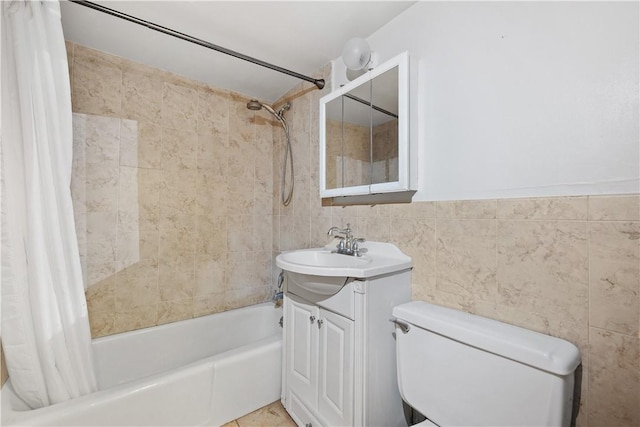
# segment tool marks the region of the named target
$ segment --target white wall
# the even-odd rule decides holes
[[[483,198],[597,194],[640,192],[639,105],[639,2],[614,3],[610,2],[419,2],[369,37],[368,41],[383,61],[405,50],[418,62],[417,75],[412,76],[412,96],[417,96],[413,117],[421,153],[419,191],[413,200],[479,199]],[[338,80],[345,74],[338,59],[336,70]]]

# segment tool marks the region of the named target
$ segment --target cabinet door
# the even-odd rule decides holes
[[[318,407],[318,413],[330,426],[353,426],[353,412],[354,364],[354,344],[353,339],[354,321],[331,312],[321,309],[319,329],[320,336],[319,379],[318,390],[319,394]]]
[[[287,387],[297,395],[310,409],[315,410],[317,399],[317,379],[318,343],[317,322],[319,318],[319,311],[318,307],[302,300],[293,295],[289,295],[289,302],[285,327],[287,331]]]

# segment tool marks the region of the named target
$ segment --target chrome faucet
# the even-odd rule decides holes
[[[334,226],[327,231],[327,235],[334,236],[339,239],[339,241],[334,252],[341,254],[350,255],[361,256],[363,251],[359,247],[359,243],[364,243],[366,239],[353,237],[351,228],[349,222],[344,230]]]

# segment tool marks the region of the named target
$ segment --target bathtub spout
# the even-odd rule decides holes
[[[273,298],[274,304],[275,302],[275,307],[277,308],[281,306],[283,302],[283,292],[281,291],[277,292],[276,292]]]

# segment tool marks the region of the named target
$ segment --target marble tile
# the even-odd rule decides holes
[[[190,298],[192,298],[194,293],[194,281],[195,273],[194,260],[189,263],[175,264],[171,265],[159,264],[159,277],[158,284],[160,299],[161,302]]]
[[[115,324],[114,331],[117,333],[140,329],[157,325],[157,304],[151,304],[137,307],[133,310],[128,310],[116,312],[115,317]]]
[[[163,152],[162,149],[162,130],[160,126],[146,122],[137,122],[127,121],[135,124],[135,128],[136,134],[133,134],[134,129],[128,132],[129,138],[122,138],[120,148],[120,165],[143,168],[161,168]]]
[[[235,93],[230,93],[229,116],[229,134],[231,139],[244,142],[250,142],[255,140],[255,127],[254,125],[256,112],[250,110],[246,108],[247,103],[249,99]]]
[[[638,335],[638,329],[640,325],[640,222],[589,222],[589,278],[590,306],[589,325],[612,331],[630,335]]]
[[[87,214],[87,285],[90,286],[107,278],[115,273],[116,245],[116,228],[117,214],[108,212],[91,212]]]
[[[588,412],[588,426],[636,426],[640,424],[640,369],[639,341],[637,336],[629,336],[590,327],[589,403]]]
[[[437,245],[437,289],[445,291],[465,295],[471,295],[486,301],[495,301],[497,292],[496,275],[496,225],[494,220],[442,220],[438,219],[436,227]]]
[[[396,218],[436,218],[436,202],[413,202],[411,203],[393,204],[389,205],[390,211],[390,216]]]
[[[77,45],[74,50],[72,96],[72,103],[74,112],[100,115],[103,116],[118,117],[121,112],[122,84],[122,75],[120,59],[112,56]]]
[[[92,285],[86,289],[85,294],[87,302],[87,307],[89,311],[112,312],[115,310],[115,276],[110,276],[105,279]]]
[[[220,292],[194,297],[193,306],[193,313],[194,317],[204,316],[210,314],[218,313],[227,310],[225,291]]]
[[[250,183],[252,189],[253,187],[255,172],[255,149],[253,141],[244,141],[234,138],[230,138],[229,141],[228,152],[227,175],[233,180],[229,183],[236,182],[243,184]]]
[[[189,319],[193,317],[193,298],[187,298],[187,299],[168,301],[161,302],[158,306],[158,314],[157,321],[158,325],[173,322]]]
[[[255,236],[253,228],[253,216],[242,214],[227,217],[227,249],[231,252],[244,252],[253,251],[255,248]]]
[[[310,132],[311,116],[311,106],[309,97],[301,97],[290,101],[291,108],[288,112],[291,118],[291,128],[292,132],[297,133],[307,134]]]
[[[281,223],[280,225],[281,220],[280,216],[274,215],[273,219],[274,218],[272,226],[273,227],[272,232],[272,253],[276,254],[280,253],[281,249],[281,231],[280,233]]]
[[[431,246],[420,247],[400,246],[399,247],[404,253],[412,258],[413,265],[412,276],[412,282],[415,287],[423,290],[436,288],[436,261],[435,238]]]
[[[122,81],[122,117],[133,120],[142,121],[158,125],[162,123],[161,108],[163,97],[163,83],[158,73],[147,67],[143,67],[131,62],[127,61],[123,64]]]
[[[231,217],[239,214],[244,215],[249,215],[253,216],[255,211],[254,210],[255,204],[254,192],[251,187],[243,189],[242,183],[236,182],[231,178],[227,181],[229,190],[226,199],[226,207],[227,209],[226,216]]]
[[[137,174],[138,196],[137,204],[140,227],[158,228],[159,224],[160,208],[160,199],[162,191],[162,174],[160,170],[154,169],[147,169],[139,168]],[[120,205],[120,211],[126,211],[128,207]]]
[[[196,251],[196,236],[194,230],[185,227],[172,228],[160,229],[159,240],[159,259],[161,264],[169,268],[175,265],[184,265],[193,264]]]
[[[362,221],[358,221],[356,226],[354,224],[354,237],[362,237],[368,240],[386,242],[390,240],[391,229],[389,217],[380,217],[376,216],[374,217],[363,218]]]
[[[254,215],[253,217],[254,243],[254,250],[263,252],[271,250],[273,244],[272,240],[273,238],[272,233],[273,227],[272,223],[274,219],[273,215]]]
[[[224,293],[227,287],[227,275],[226,271],[227,265],[227,259],[226,254],[214,255],[204,255],[200,253],[196,255],[195,264],[195,277],[194,294],[195,298],[215,294]],[[222,298],[220,303],[224,302],[224,298]],[[200,301],[204,303],[207,301]]]
[[[229,252],[227,258],[227,263],[226,267],[228,282],[228,289],[245,289],[254,287],[258,285],[258,268],[257,264],[259,260],[259,253],[253,252]]]
[[[228,310],[244,307],[269,301],[272,295],[271,290],[269,286],[260,286],[256,287],[249,287],[241,289],[233,289],[226,292],[226,305]]]
[[[186,169],[178,169],[180,170],[163,171],[161,178],[160,207],[160,213],[159,224],[160,228],[181,228],[185,227],[192,231],[195,225],[196,201],[196,185],[197,175],[196,170]]]
[[[195,237],[196,241],[195,251],[199,255],[207,256],[212,255],[222,255],[228,251],[227,242],[228,238],[227,221],[227,217],[211,214],[201,214],[196,217],[196,233]]]
[[[463,201],[445,201],[436,203],[436,217],[439,218],[462,219],[492,219],[496,218],[497,204],[496,200],[467,200]]]
[[[472,296],[466,295],[462,295],[441,290],[437,288],[427,293],[427,301],[446,307],[471,313],[476,313],[477,301]]]
[[[299,217],[304,216],[308,218],[311,212],[310,208],[311,200],[310,202],[309,183],[309,178],[297,177],[296,178],[294,189],[295,190],[297,186],[298,191],[294,196],[292,200],[294,216]],[[287,192],[291,182],[287,181],[287,188]]]
[[[196,177],[196,213],[199,215],[206,215],[227,216],[234,206],[235,202],[230,194],[226,176],[217,175],[215,171],[207,169],[198,169]]]
[[[166,82],[164,82],[162,89],[162,96],[161,115],[162,125],[166,128],[185,130],[193,132],[197,131],[197,115],[198,93],[194,88],[183,85]]]
[[[398,217],[392,217],[390,224],[390,232],[389,241],[400,247],[409,247],[422,248],[426,251],[431,251],[435,253],[435,237],[436,223],[435,219],[419,218],[413,218],[409,217],[400,219],[395,219]]]
[[[139,164],[138,157],[139,151],[138,144],[138,122],[133,120],[120,120],[120,141],[118,153],[119,157],[118,159],[120,166],[132,166],[137,167]]]
[[[139,209],[139,190],[138,179],[139,169],[134,167],[120,166],[119,168],[118,185],[118,202],[117,206],[119,211],[128,211],[138,213]]]
[[[587,196],[583,197],[567,197],[545,198],[509,199],[497,200],[497,217],[503,219],[555,220],[587,220]]]
[[[85,127],[84,131],[85,143],[85,161],[89,164],[109,164],[112,166],[119,162],[119,156],[122,119],[92,115],[84,115]]]
[[[332,222],[331,217],[325,216],[313,217],[312,215],[310,225],[311,229],[310,234],[310,247],[321,247],[331,242],[332,239],[327,235],[328,230],[332,227]],[[278,235],[274,233],[274,243]]]
[[[121,270],[140,261],[151,260],[158,260],[159,256],[159,230],[154,227],[147,228],[141,227],[134,230],[124,230],[119,224],[117,232],[117,241],[116,266],[117,270]]]
[[[310,237],[310,217],[305,215],[293,215],[293,223],[289,225],[293,227],[292,234],[292,243],[294,248],[298,249],[311,248]]]
[[[115,326],[115,312],[111,311],[103,311],[89,310],[89,319],[92,338],[96,338],[113,334],[118,332]]]
[[[207,133],[228,134],[229,128],[230,103],[231,101],[229,94],[225,91],[208,88],[198,91],[197,127],[198,133],[202,134]]]
[[[143,260],[117,272],[116,276],[115,297],[116,306],[118,311],[124,311],[133,310],[139,307],[151,304],[157,304],[159,300],[158,275],[159,270],[157,260]]]
[[[557,313],[573,317],[573,323],[586,322],[588,289],[588,266],[586,222],[542,221],[498,221],[497,230],[497,279],[500,296],[498,302],[505,305],[521,307],[534,303],[543,308],[546,303],[549,307],[560,306],[566,308]]]
[[[607,196],[589,196],[589,220],[598,221],[604,221],[609,220],[618,221],[640,221],[640,195],[635,194],[633,195]]]
[[[85,192],[86,212],[116,212],[118,206],[119,168],[117,164],[103,163],[87,165]]]
[[[567,308],[562,301],[551,302],[530,297],[526,302],[517,305],[493,304],[477,301],[474,306],[474,313],[486,317],[564,339],[576,345],[580,349],[584,360],[589,353],[588,332],[588,326],[583,319],[576,320],[574,315],[565,313]],[[578,309],[583,312],[586,308],[586,304]]]
[[[273,212],[272,205],[272,192],[263,191],[256,189],[254,192],[254,200],[253,205],[254,207],[253,216],[271,217]]]
[[[198,135],[194,132],[182,129],[163,128],[162,135],[162,170],[169,170],[195,169],[197,165],[197,155]]]
[[[269,297],[272,296],[271,289],[273,285],[273,269],[274,267],[273,260],[271,257],[271,252],[265,251],[257,252],[256,273],[257,280],[258,286],[265,288],[265,291]]]
[[[197,165],[198,169],[206,169],[213,175],[223,176],[227,174],[228,156],[228,142],[226,133],[220,133],[212,132],[210,133],[199,133],[197,136]]]

